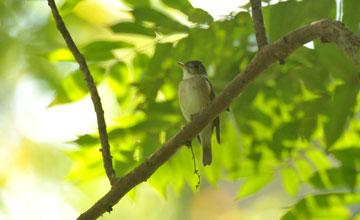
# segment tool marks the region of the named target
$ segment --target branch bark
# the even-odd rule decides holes
[[[117,178],[112,164],[112,157],[110,151],[110,146],[108,140],[108,136],[104,116],[104,112],[102,107],[101,100],[96,87],[92,76],[83,55],[79,51],[66,27],[59,13],[54,0],[48,0],[48,4],[50,7],[55,21],[58,29],[62,35],[68,47],[79,64],[79,67],[84,76],[87,86],[90,92],[91,97],[97,117],[98,129],[102,148],[101,149],[102,154],[103,158],[104,166],[107,176],[111,184],[115,182]]]
[[[252,16],[254,28],[255,29],[256,37],[258,48],[259,50],[264,46],[268,44],[268,40],[266,35],[266,31],[264,23],[263,15],[262,10],[261,0],[250,0],[252,12]]]
[[[96,219],[103,214],[111,211],[113,206],[129,191],[140,183],[145,181],[181,147],[188,140],[195,138],[198,133],[211,121],[227,108],[247,87],[258,75],[276,61],[287,57],[296,49],[309,41],[321,38],[337,44],[357,66],[360,72],[360,63],[357,54],[358,49],[360,45],[360,40],[341,22],[330,19],[326,19],[315,22],[291,32],[272,44],[266,45],[262,48],[245,69],[235,77],[232,81],[213,101],[208,107],[194,117],[192,121],[189,123],[179,132],[141,164],[129,173],[116,181],[112,186],[109,192],[98,201],[88,210],[79,216],[77,220],[85,220]]]

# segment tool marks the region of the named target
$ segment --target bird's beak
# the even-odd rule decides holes
[[[185,64],[181,62],[177,62],[180,67],[182,68],[186,68],[186,65]]]

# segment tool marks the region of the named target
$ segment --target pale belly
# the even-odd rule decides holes
[[[207,84],[206,80],[201,77],[193,77],[193,78],[182,80],[179,86],[179,92],[178,92],[181,111],[187,121],[191,121],[191,115],[199,112],[209,104],[210,100],[209,96],[210,90],[209,86]]]

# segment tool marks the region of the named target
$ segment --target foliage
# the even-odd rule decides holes
[[[360,187],[360,176],[357,172],[360,167],[360,132],[358,94],[359,87],[355,67],[336,46],[315,41],[314,49],[303,47],[297,50],[287,59],[285,65],[274,64],[249,86],[231,106],[232,111],[221,115],[222,145],[213,144],[214,158],[211,167],[200,168],[203,178],[215,185],[219,179],[237,180],[245,177],[245,182],[239,190],[237,199],[252,195],[271,182],[277,173],[281,176],[284,189],[289,195],[296,196],[302,186],[307,185],[319,192],[328,192],[323,195],[309,195],[294,205],[282,219],[316,219],[339,215],[338,219],[346,219],[351,213],[350,205],[359,203],[359,195],[355,193]],[[201,60],[206,65],[210,79],[216,92],[220,92],[250,61],[257,52],[251,17],[247,11],[232,13],[221,20],[216,21],[204,10],[192,7],[187,0],[162,0],[162,8],[154,7],[150,1],[142,0],[133,1],[123,0],[131,9],[132,20],[109,25],[105,29],[112,31],[111,38],[91,39],[79,44],[97,84],[109,86],[117,100],[120,110],[116,123],[108,128],[112,154],[117,175],[123,175],[142,162],[185,125],[177,100],[177,86],[181,79],[181,72],[175,61]],[[335,18],[336,8],[335,1],[329,0],[313,1],[309,0],[299,1],[292,0],[264,7],[264,17],[270,41],[275,41],[288,32],[313,21],[328,17]],[[189,149],[182,148],[148,180],[155,188],[164,193],[169,184],[179,191],[187,184],[194,189],[197,180],[193,173],[193,163]],[[26,59],[42,79],[49,79],[48,72],[56,69],[53,62],[74,63],[66,48],[65,44],[48,34],[56,27],[50,22],[39,29],[39,38],[46,38],[51,48]],[[82,148],[70,155],[82,166],[70,176],[76,179],[76,172],[86,172],[89,179],[103,174],[100,155],[93,157],[99,146],[98,134],[81,135],[75,142]],[[78,101],[88,94],[80,72],[72,70],[60,80],[51,77],[48,84],[58,92],[51,106]],[[344,4],[343,20],[355,33],[359,33],[360,16],[353,11],[360,8],[357,0],[346,0]],[[85,22],[70,11],[77,1],[66,1],[62,8],[66,20],[74,19],[74,26],[85,23],[88,27],[93,25]],[[153,50],[143,50],[132,38],[146,39],[151,42]],[[168,7],[187,19],[182,23],[166,11]],[[194,139],[197,164],[201,164],[200,146]],[[130,48],[132,53],[128,56],[119,55]],[[123,40],[120,36],[129,37]]]

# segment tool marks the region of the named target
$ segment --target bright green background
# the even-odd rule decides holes
[[[121,210],[131,209],[131,204],[137,204],[133,209],[145,216],[150,212],[161,213],[160,209],[166,209],[159,219],[205,219],[206,214],[196,214],[196,202],[208,204],[205,198],[193,196],[217,194],[219,203],[231,202],[235,211],[237,203],[240,207],[247,200],[267,196],[263,189],[270,185],[287,193],[288,204],[278,208],[282,210],[282,219],[359,219],[360,154],[359,87],[355,67],[335,45],[314,41],[314,50],[302,46],[287,58],[285,66],[275,63],[250,85],[231,106],[232,112],[221,114],[221,129],[222,143],[213,145],[213,165],[204,169],[201,165],[201,151],[196,139],[194,149],[201,174],[200,194],[195,188],[198,179],[193,173],[193,161],[189,150],[183,147],[149,179],[147,185],[135,190],[114,208],[114,214],[105,215],[104,219],[112,219],[120,216],[125,219],[136,219],[135,215],[124,217]],[[167,140],[179,131],[185,122],[180,112],[177,100],[177,86],[183,76],[175,61],[201,60],[205,64],[214,89],[218,93],[251,61],[257,49],[247,4],[243,7],[241,12],[234,12],[216,22],[211,15],[202,9],[195,8],[186,0],[165,0],[159,1],[135,0],[122,0],[129,10],[109,13],[99,2],[66,0],[59,4],[60,11],[69,30],[86,59],[96,83],[102,89],[100,95],[112,97],[113,105],[105,108],[105,113],[116,111],[111,117],[107,116],[109,137],[115,170],[118,176],[122,176],[142,162]],[[83,77],[56,28],[51,16],[37,17],[33,10],[40,6],[46,12],[46,1],[6,1],[0,3],[0,48],[2,52],[0,78],[0,112],[7,113],[15,110],[11,107],[19,80],[28,75],[46,92],[55,94],[48,110],[90,98]],[[79,213],[85,210],[109,189],[105,179],[97,132],[93,128],[94,133],[80,134],[74,142],[78,148],[56,148],[22,137],[17,151],[7,158],[12,168],[24,167],[33,171],[42,178],[40,182],[52,180],[55,185],[65,182],[71,186],[71,196],[60,190],[59,195]],[[270,43],[290,31],[316,20],[336,17],[336,4],[334,0],[300,1],[291,0],[262,8]],[[345,0],[343,7],[343,21],[355,34],[360,35],[360,4],[358,0]],[[6,196],[12,171],[5,169],[0,172],[2,192],[0,208],[5,214],[9,212]],[[162,194],[167,200],[155,196],[149,185]],[[225,219],[240,219],[244,214],[237,213]],[[2,129],[13,125],[3,117]],[[148,203],[156,197],[160,207]],[[6,148],[7,142],[4,134],[1,148]],[[233,188],[228,195],[220,189],[229,188]],[[18,157],[18,151],[22,152],[22,157]]]

